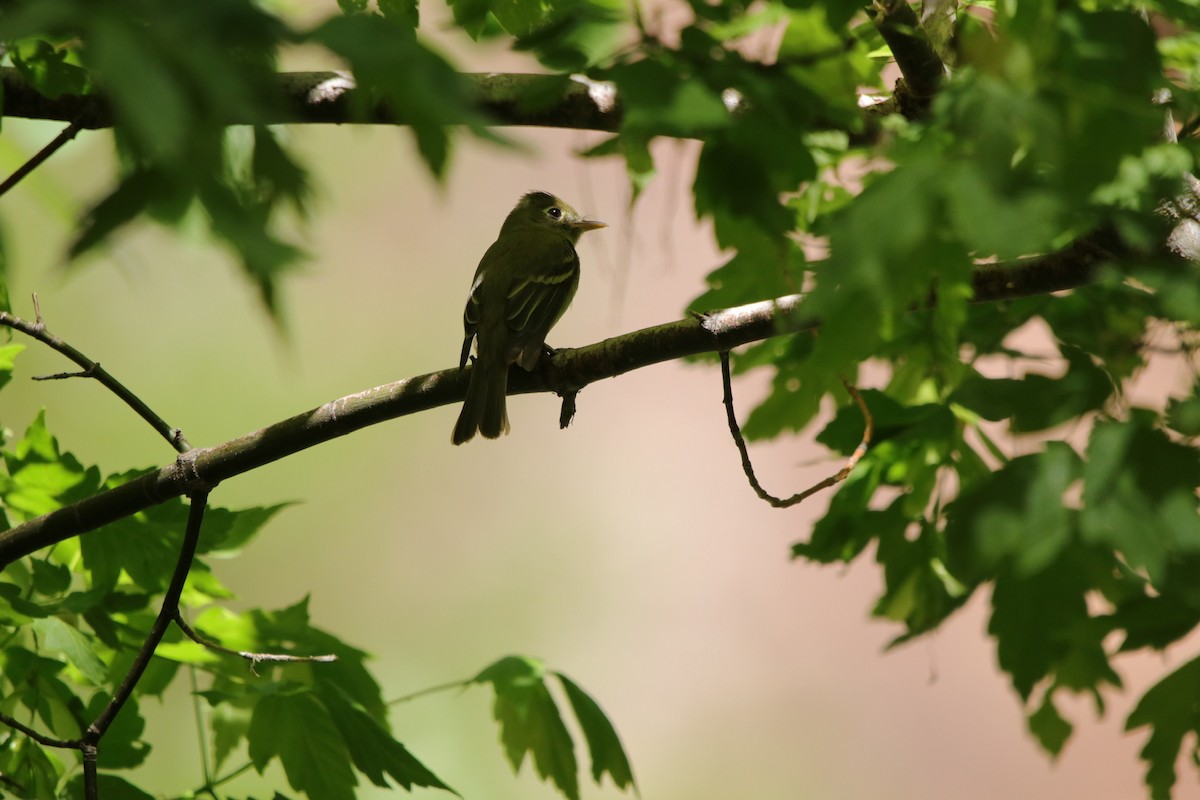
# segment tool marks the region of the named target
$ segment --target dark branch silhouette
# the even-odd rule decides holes
[[[49,143],[17,169],[0,184],[0,196],[4,195],[41,164],[78,134],[82,127],[77,121],[73,121]]]
[[[0,532],[0,568],[37,550],[185,494],[202,489],[310,447],[387,420],[462,401],[468,381],[468,371],[454,368],[393,382],[343,397],[227,442],[183,453],[172,463],[126,483]],[[514,368],[509,381],[509,395],[544,392],[568,395],[594,382],[654,364],[707,352],[717,353],[774,336],[816,329],[820,322],[804,312],[801,295],[792,295],[699,315],[621,335],[577,349],[559,349],[533,374]],[[1051,255],[977,269],[974,279],[974,302],[988,302],[1078,287],[1090,281],[1097,266],[1123,254],[1118,240],[1098,236]]]
[[[477,107],[492,126],[523,126],[616,132],[620,127],[624,112],[616,87],[609,83],[588,80],[575,75],[565,83],[560,75],[520,73],[463,73]],[[407,124],[406,120],[381,103],[363,115],[354,100],[359,90],[349,72],[316,71],[279,73],[275,78],[281,102],[272,110],[257,108],[253,119],[230,118],[226,124]],[[109,100],[101,92],[84,95],[65,94],[52,99],[42,96],[14,67],[0,67],[0,82],[3,117],[66,121],[86,131],[113,127],[115,119]],[[850,135],[855,144],[867,143],[878,133],[878,110],[863,111],[863,124]],[[815,128],[845,128],[845,121],[813,124]],[[730,97],[727,102],[730,112],[737,114],[743,101]],[[527,102],[529,97],[537,97],[538,103]]]
[[[33,298],[35,310],[35,321],[31,322],[0,310],[0,324],[21,332],[40,341],[82,367],[82,371],[34,377],[34,380],[52,380],[79,377],[94,379],[114,394],[147,422],[181,454],[192,448],[179,428],[173,428],[136,395],[94,361],[60,338],[50,333],[42,318],[36,293]]]
[[[623,113],[611,85],[574,79],[564,85],[560,76],[546,74],[472,73],[464,74],[481,111],[488,115],[492,124],[612,131],[618,130]],[[255,109],[256,119],[229,119],[227,124],[346,124],[350,123],[403,124],[407,122],[381,104],[363,117],[353,106],[357,87],[349,72],[282,72],[276,76],[278,92],[283,101],[276,110]],[[109,102],[102,92],[84,95],[64,94],[52,99],[42,95],[13,67],[0,68],[4,116],[70,122],[82,129],[92,130],[113,127],[115,115]],[[522,99],[532,95],[554,98],[533,108]]]

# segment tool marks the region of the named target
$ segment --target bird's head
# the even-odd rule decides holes
[[[502,231],[514,228],[525,228],[532,227],[560,232],[575,243],[585,231],[606,227],[606,223],[586,219],[568,204],[555,196],[541,191],[534,191],[524,195],[506,219]]]

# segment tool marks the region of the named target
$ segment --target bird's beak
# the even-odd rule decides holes
[[[574,228],[582,232],[599,229],[601,228],[608,227],[606,223],[598,221],[584,219],[572,224]]]

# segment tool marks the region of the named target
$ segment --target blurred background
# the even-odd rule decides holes
[[[466,677],[507,653],[534,656],[572,677],[601,703],[621,734],[645,798],[1108,798],[1145,796],[1137,754],[1145,736],[1121,733],[1128,697],[1112,694],[1103,720],[1086,697],[1061,708],[1079,727],[1056,764],[1029,737],[1016,696],[997,669],[979,595],[937,635],[885,653],[898,628],[868,618],[882,580],[868,555],[850,569],[790,563],[789,544],[805,538],[831,496],[824,493],[789,511],[768,508],[748,488],[724,422],[718,368],[672,362],[592,385],[579,395],[576,422],[559,432],[557,398],[528,395],[510,400],[511,436],[454,448],[448,443],[456,406],[375,426],[230,481],[213,493],[213,503],[234,507],[296,500],[239,559],[215,564],[218,576],[241,597],[234,607],[282,608],[309,594],[313,622],[374,655],[373,670],[390,698]],[[113,178],[110,135],[85,132],[1,200],[15,313],[32,318],[30,292],[38,292],[47,325],[126,383],[196,445],[213,445],[358,390],[455,365],[461,341],[461,311],[474,268],[521,192],[544,188],[611,226],[580,243],[584,274],[577,300],[549,338],[554,346],[575,346],[678,318],[722,257],[692,212],[690,186],[696,150],[687,143],[659,142],[658,176],[631,212],[623,163],[576,158],[597,136],[563,131],[509,130],[523,151],[459,140],[445,185],[432,182],[404,129],[297,126],[285,134],[310,167],[318,198],[310,224],[296,231],[313,257],[284,287],[285,327],[275,326],[223,250],[205,239],[202,224],[182,236],[146,224],[121,234],[107,250],[76,265],[64,260],[76,218]],[[167,463],[174,453],[100,386],[82,380],[34,384],[29,376],[69,369],[63,360],[31,341],[0,407],[0,423],[19,436],[41,407],[63,447],[107,473]],[[557,797],[525,768],[514,778],[499,747],[485,688],[427,696],[393,708],[393,728],[414,754],[469,799]],[[163,704],[144,705],[154,749],[144,782],[170,797],[201,784],[191,704],[182,678]],[[761,482],[781,496],[811,485],[841,466],[803,435],[752,448]],[[6,118],[0,142],[0,170],[7,175],[63,127]],[[535,70],[518,56],[446,38],[442,45],[466,70]],[[1118,661],[1132,696],[1179,659]],[[743,416],[764,393],[768,375],[751,375],[735,384]],[[278,768],[230,787],[258,793],[287,786]],[[335,12],[333,2],[294,3],[300,22]],[[287,56],[288,69],[332,68],[328,61],[301,51]],[[1177,798],[1200,798],[1192,768],[1183,764]],[[442,8],[423,6],[427,29],[436,33]],[[586,782],[585,799],[624,796]],[[367,785],[361,797],[385,796]]]

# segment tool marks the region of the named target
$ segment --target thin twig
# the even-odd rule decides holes
[[[465,688],[471,683],[470,679],[465,681],[454,681],[425,688],[412,693],[389,700],[386,704],[392,706],[412,701],[419,698],[438,692],[456,688]]]
[[[193,717],[195,724],[204,785],[210,785],[212,781],[212,773],[210,755],[207,740],[207,723],[203,700],[199,690],[199,683],[197,679],[197,668],[195,664],[186,664],[193,710]],[[215,793],[210,792],[214,798],[216,800]],[[176,617],[178,621],[179,617],[178,611]]]
[[[864,416],[864,432],[861,441],[842,468],[835,474],[788,498],[779,498],[766,491],[758,481],[733,407],[729,351],[720,351],[723,387],[723,398],[730,432],[739,451],[744,472],[751,486],[759,498],[776,508],[786,508],[798,504],[812,495],[845,480],[868,449],[873,433],[873,419],[865,402],[858,391],[848,381],[842,381]]]
[[[198,490],[191,496],[188,521],[173,575],[164,595],[160,611],[154,622],[123,681],[106,706],[84,734],[84,743],[95,745],[104,734],[134,690],[170,624],[177,616],[179,600],[196,551],[208,495],[208,490]]]
[[[77,120],[71,122],[63,131],[37,153],[24,163],[0,184],[0,196],[4,195],[25,177],[63,146],[77,135],[83,126]]]
[[[80,742],[76,740],[61,740],[46,736],[12,717],[7,714],[0,712],[0,722],[18,731],[43,746],[72,749],[80,749]]]
[[[31,322],[6,312],[0,312],[0,324],[15,329],[45,344],[83,368],[82,372],[37,376],[34,380],[53,380],[74,377],[86,377],[94,379],[113,393],[147,422],[181,454],[192,448],[179,428],[173,428],[136,395],[100,366],[99,362],[93,361],[77,349],[49,332],[42,318],[38,297],[35,292],[33,296],[36,321]]]
[[[96,369],[100,367],[97,361],[93,367],[75,372],[63,372],[37,376],[31,376],[31,380],[38,381],[63,380],[73,378],[90,378],[95,377]]]
[[[228,648],[202,636],[187,624],[177,608],[175,618],[175,622],[183,633],[190,639],[200,645],[214,651],[239,657],[251,662],[251,672],[257,675],[255,668],[259,663],[312,663],[316,662],[325,663],[337,661],[338,657],[334,654],[314,655],[308,656],[240,651]]]
[[[215,778],[193,792],[194,796],[203,793],[207,793],[216,798],[215,788],[234,779],[244,773],[253,768],[253,762],[246,762],[237,768],[222,776]]]

